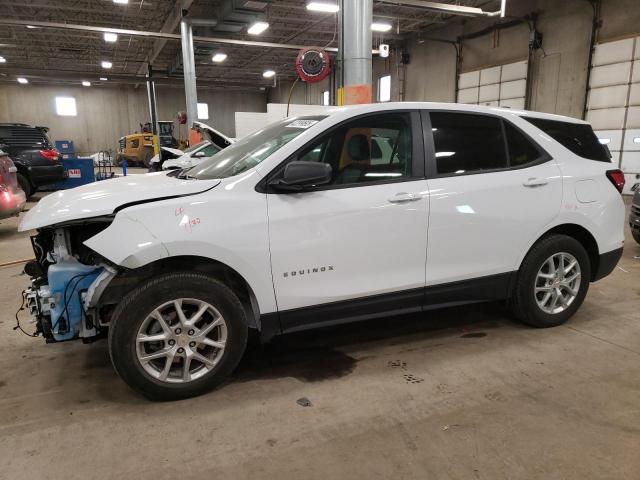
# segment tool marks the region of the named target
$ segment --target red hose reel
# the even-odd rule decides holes
[[[301,80],[310,83],[316,83],[321,81],[328,76],[331,70],[330,65],[330,56],[324,49],[310,47],[312,48],[303,48],[298,54],[296,60],[296,70]]]

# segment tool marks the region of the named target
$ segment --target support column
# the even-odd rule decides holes
[[[181,38],[185,93],[187,117],[187,126],[189,129],[189,140],[191,145],[195,141],[199,141],[197,132],[192,129],[193,122],[197,120],[197,101],[196,78],[192,26],[188,19],[183,15],[180,25],[181,31]]]
[[[155,88],[155,84],[152,78],[153,72],[152,67],[148,66],[147,83],[147,88],[150,113],[150,118],[152,126],[154,152],[154,156],[160,153],[159,142],[159,134]],[[162,159],[161,153],[159,158]]]
[[[340,104],[346,105],[368,103],[372,103],[372,34],[371,30],[372,16],[372,0],[340,0],[340,37],[339,41],[340,73],[342,83],[339,95]]]

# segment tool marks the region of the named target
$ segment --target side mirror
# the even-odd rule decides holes
[[[330,183],[332,179],[332,170],[331,165],[325,163],[305,161],[291,161],[285,168],[282,178],[275,180],[269,184],[277,190],[286,191],[301,191],[307,188],[319,185],[324,185]]]
[[[194,158],[201,158],[206,156],[204,151],[199,151],[191,155],[193,159]]]

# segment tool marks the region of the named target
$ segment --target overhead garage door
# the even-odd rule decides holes
[[[612,154],[614,164],[618,165],[625,173],[626,179],[625,193],[630,193],[629,188],[640,179],[640,37],[600,43],[595,47],[590,74],[587,119],[591,123],[602,143],[607,144]]]
[[[494,106],[502,106],[521,109],[525,108],[527,68],[527,61],[522,61],[463,73],[459,75],[457,101],[461,103]]]

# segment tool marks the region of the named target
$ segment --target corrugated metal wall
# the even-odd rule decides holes
[[[627,181],[626,187],[627,191],[640,175],[640,36],[596,44],[589,79],[587,121],[591,122],[601,142],[607,144],[613,156],[613,160],[625,173]]]
[[[523,109],[525,105],[527,69],[527,61],[521,61],[468,72],[459,75],[457,102],[461,103],[491,106],[498,106]]]

